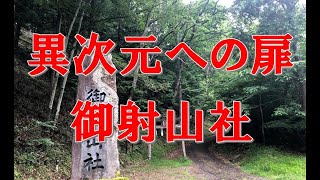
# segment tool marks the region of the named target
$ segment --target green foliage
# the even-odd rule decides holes
[[[277,108],[276,109],[272,115],[275,119],[279,119],[277,120],[271,121],[266,124],[266,127],[269,128],[278,128],[293,129],[300,130],[304,131],[306,127],[305,118],[305,112],[301,111],[301,104],[291,103],[287,105],[282,105]]]
[[[154,166],[152,167],[158,169],[161,168],[172,168],[184,166],[188,166],[191,165],[192,161],[191,160],[187,158],[182,157],[178,159],[152,159],[150,162],[151,166]]]
[[[240,163],[241,168],[248,172],[261,176],[267,177],[271,179],[281,179],[296,180],[301,179],[301,180],[306,178],[306,158],[305,156],[282,152],[275,148],[271,147],[252,147],[247,153],[248,156]]]
[[[22,173],[16,169],[16,167],[14,164],[14,179],[18,179],[22,177]]]
[[[249,173],[256,174],[256,175],[265,177],[269,179],[289,179],[287,180],[301,179],[301,180],[306,178],[306,156],[295,152],[290,152],[271,146],[264,146],[257,144],[218,144],[214,144],[210,147],[213,152],[221,153],[224,158],[236,164],[240,165],[241,169]]]
[[[283,141],[291,137],[297,137],[301,141],[305,141],[303,137],[305,133],[305,115],[303,102],[306,98],[304,94],[305,73],[305,8],[297,4],[295,0],[277,1],[265,1],[261,0],[253,1],[242,1],[236,0],[233,5],[229,10],[232,14],[233,19],[229,21],[231,31],[230,35],[242,41],[247,47],[249,51],[249,57],[248,62],[245,68],[237,72],[227,73],[221,70],[216,72],[212,77],[215,80],[212,82],[208,81],[210,84],[209,94],[213,94],[212,100],[221,99],[225,101],[226,105],[230,107],[233,100],[240,100],[244,113],[248,114],[252,121],[248,132],[253,134],[255,141],[260,141],[262,132],[255,130],[261,127],[263,117],[264,124],[264,128],[267,134],[277,132],[280,140]],[[289,33],[294,37],[291,44],[292,60],[294,67],[289,69],[284,69],[283,74],[278,76],[272,75],[264,76],[258,75],[254,76],[250,74],[254,59],[255,53],[254,44],[251,35],[258,34],[285,34]],[[276,136],[269,136],[266,137],[267,142],[272,144],[275,140]],[[239,57],[239,54],[234,54],[231,58],[232,62]],[[289,144],[298,144],[292,140]],[[278,133],[282,131],[287,133]]]
[[[39,138],[41,139],[36,139],[32,140],[26,144],[33,146],[31,145],[40,145],[49,146],[53,146],[55,143],[50,140],[52,139],[48,138]]]
[[[268,87],[262,86],[251,86],[243,88],[244,92],[248,94],[258,94],[264,92],[268,90]]]
[[[205,122],[207,126],[213,123],[218,117],[210,115],[210,109],[215,109],[215,100],[223,100],[228,108],[232,108],[232,101],[237,100],[241,101],[243,112],[251,118],[252,122],[243,126],[244,130],[254,137],[255,141],[261,141],[261,128],[266,131],[266,143],[271,144],[288,144],[287,139],[291,139],[289,144],[295,144],[304,148],[305,122],[305,114],[303,105],[306,61],[305,18],[305,8],[295,4],[295,0],[276,1],[270,0],[259,0],[249,1],[235,0],[233,6],[228,9],[219,5],[214,1],[199,0],[187,5],[180,0],[157,1],[145,0],[132,1],[128,0],[112,0],[108,1],[100,0],[88,1],[84,0],[80,12],[84,11],[84,18],[80,34],[89,39],[90,31],[94,31],[100,34],[100,40],[112,39],[118,46],[112,51],[113,61],[118,70],[125,69],[131,57],[120,53],[120,47],[129,47],[134,48],[159,46],[164,52],[173,48],[181,41],[186,42],[192,49],[209,62],[207,69],[202,69],[198,66],[183,52],[173,61],[168,59],[163,53],[158,55],[150,56],[150,66],[153,66],[156,59],[161,61],[164,74],[156,76],[150,76],[138,74],[137,86],[134,91],[133,99],[143,112],[147,110],[147,99],[156,101],[157,109],[162,115],[161,119],[166,119],[166,109],[174,109],[179,114],[179,98],[177,85],[180,66],[178,62],[183,60],[181,74],[181,99],[190,101],[190,114],[194,115],[195,108],[204,110]],[[22,174],[30,174],[35,173],[35,169],[44,164],[43,173],[56,168],[56,161],[63,162],[64,166],[72,160],[63,157],[70,156],[72,132],[69,127],[71,120],[70,112],[75,102],[78,78],[74,73],[74,69],[71,65],[70,73],[62,106],[61,119],[57,122],[47,121],[47,109],[50,93],[49,74],[45,74],[40,77],[32,78],[27,74],[31,68],[24,62],[30,58],[30,50],[19,49],[15,52],[16,58],[14,95],[15,115],[15,138],[16,156],[15,177],[27,179]],[[72,20],[79,0],[21,0],[15,2],[15,30],[19,30],[19,26],[36,33],[57,33],[59,23],[61,18],[61,31],[65,36]],[[258,34],[284,34],[289,32],[293,37],[291,45],[293,68],[285,69],[282,75],[255,76],[251,74],[255,53],[255,45],[251,35]],[[244,68],[235,72],[228,72],[224,69],[219,70],[213,69],[210,60],[211,51],[215,44],[221,40],[230,37],[237,38],[245,44],[249,52],[248,62]],[[181,165],[187,165],[191,161],[179,159],[173,160],[163,159],[168,152],[175,148],[175,145],[169,145],[160,140],[153,145],[153,160],[145,162],[147,149],[146,145],[142,143],[134,144],[134,149],[127,155],[123,155],[124,147],[120,148],[122,165],[138,160],[147,163],[150,167],[159,166],[177,167]],[[133,73],[125,77],[117,73],[117,91],[120,104],[125,104],[132,89]],[[125,43],[124,36],[142,36],[145,29],[147,35],[153,34],[159,40],[155,43]],[[240,55],[239,51],[235,50],[226,66],[236,63]],[[70,46],[75,40],[75,28],[72,29],[67,53],[71,51]],[[79,16],[75,22],[74,27],[78,26]],[[63,170],[62,176],[69,174]],[[77,53],[81,49],[77,44]],[[262,128],[262,118],[265,124]]]
[[[15,150],[15,158],[14,162],[15,172],[15,179],[26,179],[30,177],[44,179],[49,179],[53,177],[60,178],[64,178],[68,177],[70,173],[71,163],[71,152],[65,147],[67,146],[55,144],[54,146],[50,146],[50,148],[42,149],[32,148],[28,148],[28,150]]]
[[[168,158],[168,154],[178,148],[181,148],[177,143],[169,144],[166,143],[164,139],[160,138],[156,142],[152,144],[152,156],[151,160],[147,160],[147,153],[148,151],[147,146],[145,143],[141,143],[135,144],[133,150],[129,151],[128,155],[127,153],[126,155],[122,148],[122,150],[120,154],[120,160],[121,164],[125,167],[129,166],[133,166],[132,162],[134,162],[134,167],[139,167],[143,167],[143,171],[151,171],[159,169],[168,168],[173,168],[185,166],[189,166],[190,165],[192,161],[189,159],[182,156],[178,156],[170,159]]]
[[[164,139],[160,137],[157,137],[157,139],[152,145],[152,159],[158,160],[164,158],[165,158],[166,154],[171,151],[177,147],[177,143],[171,144],[166,143]],[[140,142],[136,144],[135,143],[133,150],[129,151],[131,152],[126,155],[125,154],[121,154],[126,156],[123,156],[123,161],[127,161],[128,158],[130,161],[135,160],[143,160],[147,159],[147,154],[148,150],[147,148],[147,144]],[[124,153],[124,149],[122,147],[121,152]]]
[[[45,127],[50,129],[53,130],[57,129],[57,128],[54,121],[47,121],[45,122],[34,120],[36,124],[36,126]]]
[[[276,117],[294,117],[298,117],[303,118],[305,117],[305,113],[304,112],[299,109],[301,109],[301,105],[296,103],[289,103],[291,104],[279,106],[274,112],[273,116]]]

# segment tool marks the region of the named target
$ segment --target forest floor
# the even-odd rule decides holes
[[[264,178],[243,172],[238,166],[224,159],[220,155],[216,155],[210,148],[210,143],[204,143],[198,144],[189,142],[191,143],[186,143],[187,156],[188,156],[190,163],[184,165],[174,165],[170,162],[164,163],[156,163],[159,164],[163,164],[163,166],[149,166],[145,164],[144,165],[140,164],[140,168],[134,167],[128,167],[124,169],[124,175],[132,179],[137,179],[141,180],[154,179],[164,180],[171,179],[190,179],[223,180],[250,180],[260,180],[264,179]],[[176,148],[167,155],[168,160],[177,159],[178,161],[182,161],[179,158],[183,157],[181,148]]]
[[[248,179],[254,179],[256,180],[264,178],[259,177],[243,172],[240,168],[216,155],[211,151],[209,151],[209,143],[205,143],[197,144],[194,143],[187,146],[187,155],[192,161],[191,169],[191,173],[197,177],[197,179],[220,180],[225,179],[223,180]]]

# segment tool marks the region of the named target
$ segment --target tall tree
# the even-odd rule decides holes
[[[79,0],[79,2],[77,8],[70,25],[69,28],[67,35],[65,38],[65,44],[64,55],[65,53],[67,57],[67,49],[70,36],[75,22],[79,12],[80,8],[81,8],[82,0]],[[59,78],[59,74],[57,72],[54,81],[53,89],[52,89],[50,98],[49,107],[48,119],[49,119],[50,121],[52,112],[53,104],[55,97],[57,86]],[[60,100],[60,104],[57,105],[57,111],[56,115],[54,119],[55,122],[56,120],[56,118],[59,114],[61,101]]]
[[[63,77],[63,81],[61,87],[60,93],[58,99],[56,111],[54,119],[55,122],[57,122],[59,115],[62,101],[65,90],[66,85],[70,71]],[[72,60],[74,56],[74,51],[75,53],[77,41],[74,41],[70,55],[69,59],[70,63],[67,68],[69,71],[71,64]],[[83,11],[79,21],[78,29],[76,33],[76,34],[80,33],[80,31],[84,14],[84,11]]]

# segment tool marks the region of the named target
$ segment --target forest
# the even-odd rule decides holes
[[[205,143],[196,144],[192,141],[167,143],[165,136],[157,135],[156,140],[152,145],[152,157],[148,156],[148,146],[145,142],[131,143],[124,141],[118,141],[118,147],[120,168],[116,175],[120,179],[280,179],[305,179],[306,113],[306,12],[305,1],[297,0],[232,0],[228,6],[223,0],[90,0],[14,0],[14,175],[15,179],[71,179],[73,135],[74,131],[70,126],[74,119],[70,113],[76,104],[79,79],[75,72],[75,66],[72,59],[80,54],[82,48],[75,37],[77,33],[88,39],[92,31],[98,33],[100,41],[112,40],[116,45],[111,54],[113,63],[116,68],[116,88],[119,104],[126,104],[128,99],[134,101],[142,112],[148,111],[147,100],[155,101],[157,111],[163,116],[159,119],[164,120],[167,109],[173,109],[179,117],[180,101],[190,101],[190,130],[194,133],[195,109],[203,110]],[[270,75],[251,74],[254,63],[256,52],[255,42],[252,35],[284,35],[288,33],[293,37],[290,43],[291,60],[293,67],[283,69],[282,75],[276,75],[273,71]],[[44,34],[55,34],[62,33],[65,37],[65,47],[64,52],[70,63],[68,75],[62,76],[51,68],[40,76],[33,77],[28,74],[34,67],[29,66],[27,61],[32,59],[33,47],[33,33]],[[210,114],[210,109],[214,109],[218,100],[224,101],[226,107],[232,108],[233,101],[240,101],[243,111],[252,121],[242,125],[242,134],[251,134],[254,143],[216,143],[215,136],[208,130],[219,118]],[[210,60],[212,50],[217,43],[226,38],[234,38],[240,40],[248,49],[248,59],[244,67],[236,71],[228,71],[224,68],[235,64],[239,59],[241,52],[235,47],[225,67],[218,69],[213,67]],[[157,45],[163,53],[148,55],[149,66],[155,66],[157,60],[161,61],[163,71],[161,75],[148,75],[141,73],[139,65],[127,77],[120,74],[121,70],[125,69],[131,58],[130,54],[121,53],[121,48],[152,48]],[[185,53],[181,52],[175,60],[170,60],[164,52],[171,50],[181,42],[187,44],[191,49],[208,62],[206,68],[201,68]],[[135,36],[139,37],[153,35],[158,39],[155,43],[129,43],[125,41],[125,36]],[[220,58],[223,53],[223,48],[217,53]],[[180,147],[184,144],[186,152]]]

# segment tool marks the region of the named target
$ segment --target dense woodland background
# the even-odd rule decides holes
[[[31,178],[36,171],[27,168],[47,167],[53,171],[60,171],[64,176],[68,176],[70,169],[72,131],[70,127],[73,117],[69,114],[76,102],[77,77],[74,72],[74,66],[71,64],[69,76],[61,77],[50,70],[38,77],[32,78],[27,73],[33,68],[28,66],[26,62],[31,59],[32,45],[32,33],[62,33],[68,38],[66,51],[69,61],[73,62],[72,57],[78,54],[81,49],[74,37],[77,32],[89,39],[91,30],[100,34],[100,40],[112,39],[118,45],[112,52],[113,62],[120,71],[128,64],[130,56],[119,53],[121,47],[150,47],[159,46],[164,52],[173,48],[180,42],[186,42],[192,49],[209,62],[212,48],[220,40],[233,37],[242,41],[249,49],[249,57],[245,68],[235,72],[228,72],[224,69],[216,71],[210,63],[204,70],[195,64],[183,52],[176,61],[171,61],[163,54],[149,57],[152,65],[156,59],[162,60],[163,74],[156,76],[142,75],[139,71],[135,71],[128,76],[124,77],[117,73],[117,90],[120,104],[125,104],[128,98],[134,100],[142,111],[146,111],[147,99],[156,101],[157,109],[164,117],[166,109],[174,109],[179,112],[180,100],[188,100],[190,104],[190,113],[194,114],[194,109],[202,109],[205,113],[205,123],[208,127],[216,120],[216,116],[210,115],[209,110],[215,108],[215,100],[223,100],[229,108],[233,100],[241,101],[244,112],[252,119],[251,123],[242,126],[243,133],[248,133],[255,139],[254,143],[279,147],[296,152],[305,152],[305,114],[306,98],[305,85],[306,39],[305,34],[306,8],[295,0],[235,0],[232,6],[227,8],[218,4],[217,1],[201,0],[185,3],[179,0],[136,0],[132,1],[126,0],[14,0],[15,24],[15,85],[14,89],[15,123],[14,143],[15,147],[15,177],[21,177],[28,173]],[[293,68],[285,69],[281,76],[270,75],[266,76],[250,74],[254,56],[254,41],[251,36],[255,34],[274,34],[278,35],[289,33],[293,36],[291,47]],[[154,34],[158,40],[155,44],[124,43],[124,36],[146,36]],[[119,141],[121,165],[130,164],[130,160],[126,153],[126,144]],[[235,51],[228,64],[238,61],[239,53]],[[157,141],[165,141],[159,137]]]

